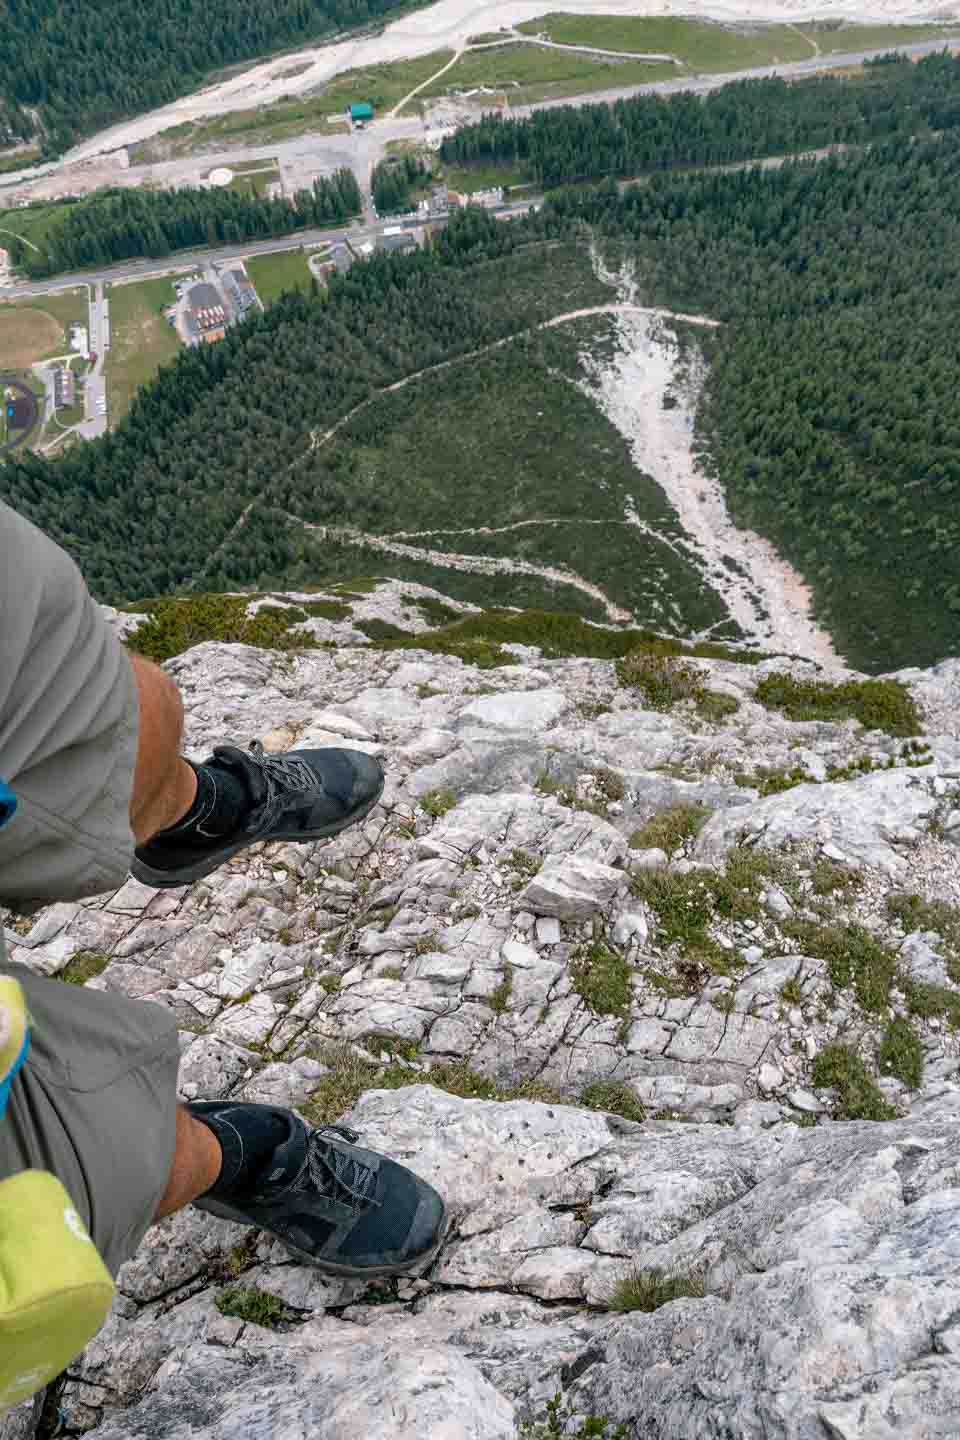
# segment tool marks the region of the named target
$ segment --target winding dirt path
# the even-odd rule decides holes
[[[478,349],[414,372],[398,381],[380,389],[350,410],[326,432],[310,431],[310,453],[322,448],[332,439],[356,416],[385,395],[398,391],[425,377],[473,360],[500,349],[525,335],[564,324],[584,317],[633,311],[637,313],[690,324],[715,328],[721,323],[706,316],[684,314],[651,307],[641,306],[631,302],[618,302],[610,304],[577,309],[520,330]]]
[[[543,566],[509,557],[489,557],[434,550],[405,543],[390,536],[374,535],[348,527],[325,526],[309,522],[284,511],[288,520],[317,535],[322,540],[330,539],[349,544],[360,543],[372,549],[452,570],[488,575],[524,575],[566,585],[577,589],[602,605],[609,623],[630,623],[634,618],[631,612],[616,605],[602,589],[564,567]]]

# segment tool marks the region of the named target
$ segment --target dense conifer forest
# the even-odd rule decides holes
[[[373,169],[371,183],[373,202],[379,214],[388,215],[399,213],[409,208],[414,191],[425,186],[431,180],[432,168],[415,155],[407,154],[398,161],[390,160],[378,163]]]
[[[670,97],[640,95],[614,103],[559,107],[518,118],[492,114],[444,139],[440,154],[445,163],[459,165],[502,165],[548,187],[610,175],[631,176],[683,168],[726,165],[750,159],[946,129],[960,125],[960,59],[944,53],[929,56],[916,64],[892,54],[866,66],[862,75],[851,78],[826,75],[797,83],[774,78],[734,82],[704,96],[687,91]]]
[[[184,188],[176,191],[106,190],[67,208],[62,220],[45,234],[41,251],[14,238],[8,242],[14,263],[34,279],[66,271],[98,267],[141,255],[162,257],[185,247],[222,245],[294,232],[307,227],[335,223],[361,211],[362,199],[353,171],[343,167],[330,178],[318,178],[311,189],[298,192],[291,203],[284,199],[262,199],[219,188]]]
[[[410,0],[152,0],[148,6],[137,0],[8,0],[2,7],[0,87],[0,146],[35,136],[38,115],[45,152],[58,155],[77,139],[126,117],[168,103],[193,89],[213,71],[306,42],[327,39],[339,31],[377,21]]]
[[[402,405],[379,402],[318,454],[311,437],[388,384],[562,313],[617,297],[590,272],[590,246],[612,267],[629,262],[641,301],[705,313],[723,323],[702,342],[711,363],[698,417],[704,464],[717,469],[736,521],[768,535],[813,586],[817,613],[852,664],[872,671],[931,662],[960,649],[960,326],[960,135],[948,129],[938,139],[893,138],[828,159],[726,173],[655,175],[621,193],[614,182],[556,192],[539,213],[506,226],[475,210],[453,222],[432,251],[398,259],[379,256],[332,283],[327,300],[293,295],[214,346],[186,352],[140,395],[116,433],[52,462],[28,455],[0,470],[0,493],[51,530],[78,557],[99,596],[115,601],[200,583],[204,588],[320,578],[334,567],[333,548],[283,516],[382,533],[429,521],[429,506],[416,487],[419,454],[430,455],[429,481],[443,500],[436,430],[427,386],[407,386]],[[567,478],[581,470],[585,430],[560,423],[546,432],[557,479],[550,514],[578,516]],[[468,512],[479,486],[490,517],[518,512],[513,470],[505,466],[502,494],[486,474],[451,459],[450,491]],[[507,355],[503,366],[471,363],[476,385],[485,388],[492,428],[502,384],[519,389]],[[534,346],[526,357],[560,373],[560,361]]]

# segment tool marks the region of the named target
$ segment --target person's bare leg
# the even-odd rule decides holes
[[[131,825],[138,845],[143,844],[159,831],[173,825],[188,811],[196,796],[197,780],[195,772],[180,755],[183,727],[183,706],[177,685],[160,667],[133,652],[128,652],[137,682],[140,713],[138,751],[130,807]]]
[[[176,1148],[167,1187],[159,1203],[154,1219],[158,1220],[184,1207],[211,1188],[221,1174],[222,1152],[219,1142],[209,1127],[196,1120],[183,1107],[178,1107],[176,1121]]]

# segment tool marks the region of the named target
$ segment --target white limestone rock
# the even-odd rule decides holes
[[[895,847],[917,843],[925,834],[937,804],[927,777],[914,769],[906,768],[867,774],[855,780],[837,783],[802,785],[745,806],[714,814],[700,832],[694,852],[697,860],[719,865],[728,849],[742,840],[775,850],[801,842],[833,843],[848,860],[876,868],[896,880],[904,880],[909,872],[908,858]]]
[[[549,860],[517,897],[522,905],[537,915],[545,915],[564,920],[584,921],[610,904],[624,880],[623,872],[612,867],[574,854],[561,858]]]
[[[547,729],[571,708],[571,701],[564,691],[556,688],[530,691],[509,691],[476,699],[459,713],[459,723],[461,727],[476,725],[511,731],[534,732]]]

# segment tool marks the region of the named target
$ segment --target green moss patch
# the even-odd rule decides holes
[[[906,737],[921,733],[921,719],[916,705],[906,686],[895,680],[850,681],[840,684],[795,679],[787,674],[778,672],[762,677],[755,689],[755,698],[767,708],[779,710],[790,719],[798,721],[857,719],[865,728],[881,730],[893,736]]]
[[[838,1043],[824,1048],[814,1060],[812,1074],[814,1085],[819,1088],[834,1088],[837,1092],[836,1118],[882,1121],[895,1118],[896,1112],[885,1100],[863,1062],[850,1047]]]
[[[127,637],[125,642],[129,648],[159,663],[179,655],[193,646],[208,641],[245,644],[261,648],[285,651],[316,647],[316,639],[308,633],[291,631],[291,626],[306,618],[302,610],[263,605],[254,617],[247,616],[248,598],[206,594],[182,598],[162,599],[157,602],[148,619]]]
[[[83,985],[90,979],[100,974],[110,964],[110,956],[103,952],[87,950],[76,953],[57,977],[68,984]]]
[[[223,1316],[235,1318],[267,1328],[274,1328],[289,1315],[284,1302],[277,1297],[255,1286],[234,1286],[220,1293],[215,1302],[217,1308]]]

